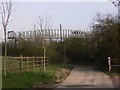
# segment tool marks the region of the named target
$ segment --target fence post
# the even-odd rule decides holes
[[[46,62],[45,64],[46,58],[45,60],[46,56],[46,48],[44,48],[44,56],[43,61],[44,59],[44,65],[43,63],[44,67],[44,71],[46,71]]]
[[[109,71],[111,71],[111,58],[109,56],[108,59]]]
[[[33,55],[33,71],[35,68],[35,57]]]
[[[20,58],[21,56],[20,60],[20,64],[22,65],[20,65],[22,73],[23,71],[23,58],[21,54]]]
[[[41,56],[40,59],[42,69],[44,67],[43,64],[43,58],[45,58]]]
[[[49,63],[49,57],[46,57],[47,62],[47,66]]]
[[[26,71],[29,71],[29,67],[28,60],[29,59],[27,55],[27,60]]]

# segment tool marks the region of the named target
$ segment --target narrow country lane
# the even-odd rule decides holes
[[[90,66],[76,66],[71,72],[69,76],[61,83],[56,87],[59,88],[114,88],[114,86],[108,75],[107,75],[104,73],[96,70]]]

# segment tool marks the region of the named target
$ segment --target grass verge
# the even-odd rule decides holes
[[[3,83],[2,81],[3,85],[2,83],[3,87],[4,88],[28,88],[32,86],[35,82],[41,82],[46,83],[51,82],[55,80],[55,78],[52,74],[45,72],[25,72],[21,73],[8,73],[7,76],[3,76]]]
[[[50,83],[54,83],[56,81],[57,77],[55,76],[56,72],[60,71],[61,68],[63,68],[63,65],[58,64],[60,65],[54,64],[56,65],[48,65],[47,67],[47,71],[45,72],[38,69],[38,70],[26,72],[12,73],[7,73],[7,76],[4,76],[3,74],[2,78],[3,82],[2,80],[2,88],[31,88],[33,84],[37,82],[41,82],[45,84]],[[69,66],[66,68],[70,68]]]

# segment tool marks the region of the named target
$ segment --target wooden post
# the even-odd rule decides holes
[[[35,68],[35,57],[33,55],[33,71]]]
[[[28,55],[27,57],[27,66],[26,64],[27,68],[27,72],[29,70],[28,67],[29,67],[28,64]]]
[[[22,65],[20,65],[22,73],[23,71],[23,58],[21,54],[20,58],[21,56],[20,64]]]
[[[38,64],[39,58],[37,58],[37,67],[38,69]]]
[[[46,56],[46,48],[44,48],[44,71],[46,71],[46,64],[45,66],[46,62],[45,64],[46,58],[45,60]]]
[[[40,60],[41,67],[43,68],[43,57],[41,57]]]
[[[49,57],[46,57],[47,62],[47,66],[49,63]]]
[[[109,71],[111,71],[111,58],[109,56],[108,59]]]

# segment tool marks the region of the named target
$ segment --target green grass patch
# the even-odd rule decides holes
[[[64,67],[62,65],[58,65],[56,64],[54,65],[49,65],[47,66],[47,70],[45,73],[43,70],[39,70],[39,69],[34,71],[26,72],[12,73],[14,72],[10,73],[6,73],[8,74],[5,76],[3,74],[2,79],[3,79],[2,86],[4,88],[28,88],[32,86],[35,82],[41,82],[43,83],[54,82],[56,79],[55,73],[60,70],[60,68]]]
[[[22,73],[7,73],[7,76],[3,76],[3,80],[2,84],[3,86],[1,87],[6,88],[28,88],[32,86],[35,82],[41,82],[46,83],[51,82],[55,80],[55,78],[52,74],[45,72],[24,72]]]

